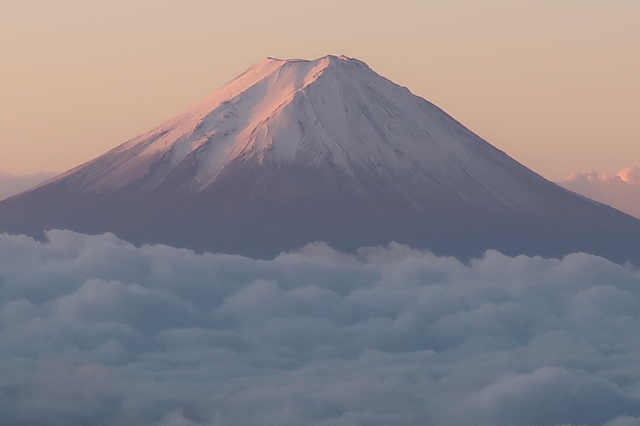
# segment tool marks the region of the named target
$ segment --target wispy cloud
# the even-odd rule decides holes
[[[55,173],[43,172],[30,175],[12,175],[0,172],[0,200],[7,198],[36,185],[56,175]]]
[[[562,425],[636,425],[640,420],[640,275],[635,271],[586,254],[575,254],[558,261],[524,257],[510,258],[493,251],[468,264],[395,245],[344,256],[319,243],[267,262],[229,255],[203,254],[162,246],[136,248],[110,235],[88,236],[55,230],[44,245],[23,236],[0,236],[0,416],[6,424],[85,425],[317,425]]]
[[[585,173],[574,173],[558,183],[564,188],[613,207],[635,217],[640,218],[640,168],[636,167],[630,167],[620,171],[615,175],[604,173],[593,172]]]

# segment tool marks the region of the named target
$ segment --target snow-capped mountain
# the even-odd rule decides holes
[[[573,194],[538,176],[471,132],[436,106],[375,73],[364,62],[345,57],[327,56],[314,61],[266,59],[182,114],[100,156],[25,193],[0,203],[0,230],[41,235],[44,229],[65,228],[91,233],[110,232],[136,243],[160,243],[197,249],[266,257],[320,240],[344,251],[394,241],[464,258],[477,255],[491,248],[510,254],[538,254],[551,257],[577,251],[592,252],[620,262],[640,257],[640,222],[613,209]]]

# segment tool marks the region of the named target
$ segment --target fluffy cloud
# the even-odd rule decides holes
[[[65,231],[52,231],[46,244],[25,237],[0,235],[0,422],[17,425],[316,425],[577,425],[638,426],[640,422],[640,273],[596,257],[579,253],[557,260],[522,257],[510,258],[493,251],[468,264],[395,245],[344,256],[319,243],[267,262],[229,255],[203,254],[162,246],[136,248],[110,235],[87,236]]]
[[[575,173],[558,183],[566,189],[567,189],[602,203],[607,204],[615,208],[635,217],[640,218],[640,168],[636,167],[629,167],[619,172],[615,175],[604,173],[593,172],[585,173]]]
[[[38,184],[54,176],[54,173],[43,172],[31,175],[15,176],[0,172],[0,200],[16,194]]]

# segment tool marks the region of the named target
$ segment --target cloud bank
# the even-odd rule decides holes
[[[16,194],[32,187],[56,175],[53,173],[43,172],[31,175],[17,176],[0,172],[0,200],[2,200]]]
[[[640,273],[593,256],[578,253],[559,260],[523,257],[511,258],[492,251],[468,264],[395,245],[344,256],[319,243],[267,262],[229,255],[203,254],[162,246],[136,248],[112,236],[88,236],[65,231],[52,231],[46,244],[25,237],[0,235],[0,418],[5,425],[261,425],[573,425],[640,426]]]
[[[620,171],[615,175],[604,173],[593,172],[585,173],[574,173],[563,180],[559,183],[562,187],[602,203],[606,204],[637,218],[640,218],[640,168],[636,167],[630,167]]]

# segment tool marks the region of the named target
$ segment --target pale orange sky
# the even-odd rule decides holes
[[[394,0],[254,1],[156,0],[7,0],[0,3],[0,171],[21,174],[43,171],[62,171],[88,160],[154,126],[202,98],[266,56],[314,58],[328,54],[343,54],[366,61],[374,70],[440,106],[480,136],[545,177],[558,180],[573,172],[594,170],[613,173],[640,160],[640,0]]]

